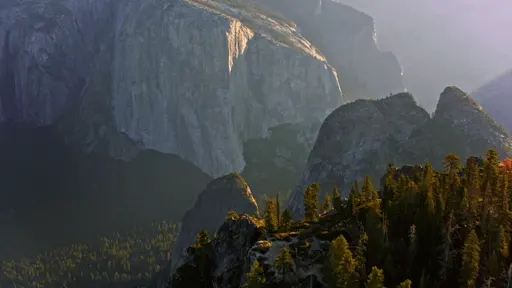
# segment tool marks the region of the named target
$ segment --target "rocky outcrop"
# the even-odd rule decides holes
[[[512,94],[512,69],[506,73],[474,91],[472,95],[485,110],[495,119],[498,124],[502,125],[507,131],[509,135],[512,135]]]
[[[77,134],[83,145],[92,150],[103,137],[112,146],[110,150],[115,158],[132,159],[139,150],[153,149],[160,152],[177,155],[194,164],[214,178],[233,171],[240,171],[244,168],[242,143],[247,139],[265,136],[267,129],[282,123],[301,121],[311,115],[320,120],[342,102],[336,71],[328,65],[324,57],[288,23],[263,16],[259,8],[234,1],[137,1],[47,0],[17,3],[0,11],[0,121],[50,125],[65,114],[79,115],[66,137]],[[129,141],[118,141],[118,134],[126,136]]]
[[[297,23],[301,34],[322,51],[328,61],[338,72],[340,76],[341,85],[346,101],[352,101],[358,99],[373,99],[404,91],[404,86],[402,78],[402,68],[395,55],[390,52],[383,52],[379,50],[376,39],[376,33],[374,21],[370,16],[336,1],[326,0],[252,0],[259,3],[263,3]]]
[[[262,233],[263,221],[244,215],[227,218],[217,232],[217,237],[211,241],[211,256],[208,263],[211,268],[208,277],[210,281],[205,287],[239,288],[246,284],[246,275],[250,270],[254,261],[258,261],[264,270],[266,280],[265,287],[310,287],[302,285],[313,283],[315,287],[327,287],[324,275],[324,265],[330,242],[342,234],[350,244],[350,249],[354,248],[361,233],[360,229],[343,225],[333,220],[334,215],[324,215],[319,223],[310,224],[304,223],[295,225],[297,230],[284,233],[270,234]],[[195,265],[192,253],[190,253],[186,260],[172,276],[172,285],[166,286],[175,288],[198,287],[193,285],[197,276],[194,272]],[[281,250],[285,248],[289,249],[292,261],[291,270],[284,274],[275,267],[276,259]]]
[[[228,212],[234,211],[251,215],[259,215],[258,206],[252,195],[250,188],[242,177],[235,173],[221,177],[210,182],[205,189],[199,196],[193,208],[185,213],[181,225],[181,230],[179,236],[173,249],[172,260],[172,264],[173,270],[181,265],[186,256],[186,248],[193,244],[197,235],[203,230],[208,231],[210,235],[213,235],[224,221]]]
[[[263,234],[263,221],[246,215],[227,217],[216,233],[216,238],[209,243],[211,252],[208,258],[209,266],[213,268],[208,277],[212,280],[207,287],[239,288],[243,278],[247,259],[246,257],[252,247]],[[154,288],[174,287],[176,288],[195,287],[194,282],[197,277],[194,273],[195,264],[193,255],[190,253],[184,256],[183,261],[173,275],[168,286],[154,286]]]
[[[422,163],[427,160],[437,169],[442,169],[442,160],[447,153],[454,153],[463,159],[476,155],[482,155],[489,149],[496,149],[502,158],[511,153],[512,143],[505,131],[494,122],[471,97],[456,87],[447,87],[442,93],[434,116],[430,118],[427,112],[416,104],[411,95],[406,93],[399,94],[380,100],[359,100],[342,106],[329,115],[323,123],[299,185],[294,190],[287,205],[297,218],[303,214],[303,193],[306,186],[314,182],[318,183],[324,192],[330,192],[334,185],[339,186],[341,194],[346,196],[354,180],[360,181],[367,175],[377,182],[385,172],[389,161],[398,166]]]

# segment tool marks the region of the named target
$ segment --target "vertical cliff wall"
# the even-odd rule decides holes
[[[264,136],[268,128],[287,122],[299,122],[309,115],[321,119],[341,103],[341,93],[335,70],[328,65],[324,57],[306,40],[296,33],[293,26],[264,16],[254,7],[239,5],[235,2],[151,1],[69,1],[30,1],[1,10],[0,48],[1,54],[0,121],[50,125],[62,118],[74,120],[72,131],[65,131],[93,150],[101,137],[108,142],[115,157],[129,160],[137,153],[128,146],[178,155],[193,163],[212,176],[243,170],[242,144],[245,139]],[[129,141],[112,141],[125,134]],[[74,117],[64,117],[71,109]]]

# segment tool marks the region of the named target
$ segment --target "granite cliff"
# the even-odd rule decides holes
[[[213,177],[244,169],[242,143],[245,139],[264,136],[268,128],[282,123],[299,121],[311,115],[320,119],[341,103],[341,93],[336,73],[325,60],[324,56],[286,22],[267,17],[255,7],[238,2],[208,1],[127,1],[57,1],[50,0],[18,3],[0,12],[0,52],[1,106],[0,121],[50,126],[74,107],[79,107],[76,126],[83,127],[85,131],[66,131],[70,134],[78,133],[89,149],[102,138],[107,138],[113,158],[132,159],[137,151],[151,149],[164,153],[179,155]],[[115,141],[119,134],[131,141]],[[106,121],[94,121],[99,117]]]
[[[507,131],[510,136],[512,133],[512,118],[511,114],[512,108],[512,70],[511,70],[498,77],[474,91],[472,94],[474,97],[491,116],[495,119],[498,124],[502,125]]]
[[[162,218],[178,220],[191,205],[205,184],[213,178],[235,171],[241,172],[245,166],[243,146],[249,140],[267,137],[269,128],[286,123],[318,123],[343,100],[336,72],[313,45],[296,31],[295,24],[247,2],[231,1],[164,1],[72,0],[2,1],[0,8],[0,121],[1,147],[0,180],[3,184],[1,201],[4,224],[17,230],[3,249],[10,252],[19,239],[39,239],[40,235],[54,235],[60,241],[76,241],[85,235],[107,234],[115,223]],[[26,223],[36,223],[41,215],[53,215],[49,219],[69,219],[65,226],[98,221],[105,231],[42,233],[48,226],[61,227],[50,220],[36,229]],[[66,200],[70,205],[57,205]],[[41,239],[37,243],[54,242]],[[157,208],[164,202],[167,208]]]
[[[381,51],[378,46],[374,21],[370,16],[348,6],[332,0],[252,0],[266,5],[277,11],[297,24],[297,30],[323,53],[328,61],[336,70],[340,76],[340,82],[346,100],[351,101],[359,99],[372,99],[381,98],[390,94],[405,91],[402,76],[402,68],[394,53]]]
[[[390,161],[398,166],[422,163],[426,160],[430,161],[435,169],[441,169],[444,156],[449,153],[455,153],[463,159],[475,155],[482,155],[489,149],[496,149],[501,157],[511,154],[512,143],[505,131],[468,95],[456,87],[447,87],[441,95],[434,116],[430,118],[426,111],[417,105],[412,96],[406,93],[399,94],[380,100],[359,100],[342,106],[329,115],[323,123],[299,185],[294,189],[288,203],[288,207],[297,218],[303,214],[303,194],[306,186],[314,182],[318,183],[323,190],[330,192],[335,184],[339,188],[342,194],[346,196],[350,187],[354,180],[361,181],[366,174],[376,181],[385,173],[387,165]]]

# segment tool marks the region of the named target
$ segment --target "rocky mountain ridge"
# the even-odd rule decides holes
[[[323,189],[322,193],[329,192],[337,185],[343,195],[347,195],[354,180],[361,181],[365,175],[378,180],[385,172],[389,161],[400,166],[430,161],[436,169],[442,168],[442,160],[447,153],[455,153],[464,159],[473,155],[481,155],[489,149],[496,149],[502,158],[511,154],[512,142],[505,131],[476,103],[472,97],[455,87],[448,87],[442,93],[433,118],[422,108],[417,105],[412,95],[405,93],[399,94],[380,100],[359,100],[342,106],[330,114],[323,123],[299,185],[294,189],[288,203],[288,207],[296,217],[301,217],[303,209],[303,194],[307,185],[318,183]],[[378,182],[373,183],[378,188]]]

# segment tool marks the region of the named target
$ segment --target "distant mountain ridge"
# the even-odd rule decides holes
[[[512,70],[511,70],[494,79],[485,85],[484,85],[471,93],[475,98],[490,115],[501,125],[506,129],[509,135],[512,135]]]

